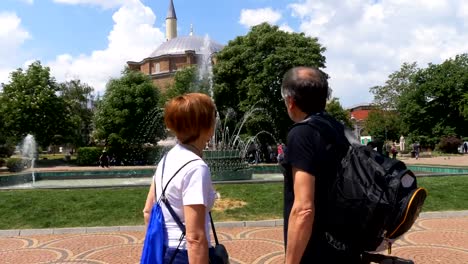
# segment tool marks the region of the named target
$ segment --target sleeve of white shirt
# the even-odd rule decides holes
[[[182,187],[183,205],[200,205],[202,204],[208,207],[209,200],[208,198],[210,193],[211,187],[211,175],[208,166],[204,165],[195,165],[192,169],[188,171],[183,180]]]

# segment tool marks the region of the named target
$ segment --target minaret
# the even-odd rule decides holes
[[[169,7],[167,14],[166,21],[166,39],[169,40],[170,40],[177,37],[177,19],[173,2],[174,1],[170,0]]]

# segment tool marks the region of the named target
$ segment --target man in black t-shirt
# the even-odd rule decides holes
[[[324,111],[329,92],[327,76],[317,68],[299,67],[290,70],[285,74],[281,89],[281,93],[286,105],[289,117],[296,123],[288,133],[287,142],[287,149],[282,165],[285,178],[284,185],[284,234],[286,253],[285,264],[304,263],[325,264],[352,263],[359,263],[361,257],[341,252],[328,243],[325,229],[327,209],[327,191],[336,174],[337,163],[340,153],[334,146],[342,146],[345,141],[343,125],[335,120]],[[304,124],[310,121],[312,115],[318,115],[328,120],[333,126],[329,128],[324,128],[321,132],[312,126]]]

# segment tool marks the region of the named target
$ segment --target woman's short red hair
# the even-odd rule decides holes
[[[182,143],[187,144],[199,138],[202,131],[206,131],[212,128],[215,123],[215,105],[212,99],[208,95],[200,93],[189,93],[173,98],[166,104],[164,120],[167,127],[174,132],[178,140]]]

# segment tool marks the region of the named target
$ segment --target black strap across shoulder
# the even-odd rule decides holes
[[[158,202],[161,201],[165,204],[167,208],[174,220],[182,231],[181,237],[179,239],[179,243],[174,253],[171,258],[169,263],[173,262],[179,250],[180,245],[183,240],[184,236],[185,238],[186,231],[185,227],[178,216],[173,209],[170,204],[165,195],[165,192],[169,184],[176,175],[187,165],[192,162],[201,159],[192,159],[180,167],[169,180],[166,185],[162,190],[161,196]],[[162,171],[161,178],[161,186],[163,186],[163,179],[167,154],[166,154],[163,159]],[[156,185],[155,188],[155,197],[157,197],[156,190]]]
[[[168,210],[177,224],[181,230],[183,237],[185,234],[185,227],[182,223],[180,219],[171,206],[167,199],[165,195],[165,192],[169,184],[172,180],[185,166],[194,161],[198,160],[200,159],[192,159],[180,167],[169,180],[166,184],[167,185],[163,188],[162,193],[160,199],[166,206]],[[161,179],[161,186],[163,186],[163,179],[164,175],[165,165],[167,154],[164,157],[162,170]],[[156,192],[156,187],[155,190]]]

